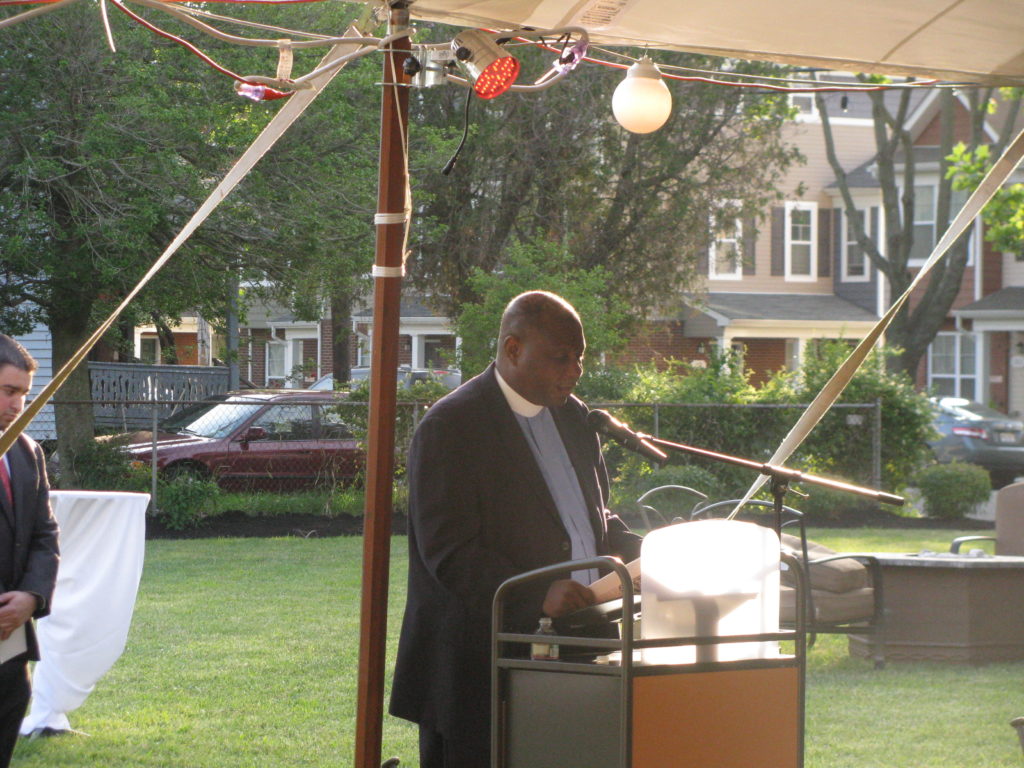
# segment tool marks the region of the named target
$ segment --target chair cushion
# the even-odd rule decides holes
[[[811,621],[819,623],[847,622],[871,619],[874,613],[874,590],[866,587],[849,591],[841,594],[822,590],[811,590],[815,616],[807,618]],[[780,620],[784,623],[791,623],[795,621],[794,603],[795,599],[795,588],[783,586],[780,595]]]
[[[837,554],[834,550],[812,541],[807,540],[808,556],[811,562],[809,571],[811,590],[822,590],[835,593],[841,593],[864,588],[869,586],[868,569],[861,563],[851,558],[846,558],[817,564],[814,560]],[[788,534],[782,534],[782,544],[785,549],[798,557],[802,556],[799,537]],[[790,586],[796,584],[792,576],[784,571],[782,575],[782,582]]]

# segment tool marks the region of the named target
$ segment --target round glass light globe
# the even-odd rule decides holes
[[[641,134],[649,133],[659,129],[664,125],[671,113],[672,103],[671,93],[661,76],[660,72],[649,58],[645,57],[629,68],[626,77],[617,87],[613,94],[612,103],[613,114],[621,126],[631,132]]]

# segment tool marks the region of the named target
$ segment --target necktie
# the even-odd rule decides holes
[[[10,475],[8,469],[7,462],[4,457],[0,457],[0,480],[2,480],[3,492],[7,501],[9,506],[13,506],[13,500]]]

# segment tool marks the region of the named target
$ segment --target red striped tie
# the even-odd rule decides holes
[[[0,457],[0,479],[2,479],[3,491],[9,506],[12,506],[13,502],[11,482],[9,471],[7,464],[6,457]]]

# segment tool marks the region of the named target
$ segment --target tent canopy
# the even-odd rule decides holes
[[[457,25],[504,29],[527,25],[537,28],[586,27],[593,43],[644,46],[851,71],[892,74],[1006,85],[1024,85],[1024,14],[1019,0],[886,0],[788,0],[782,4],[773,0],[444,0],[413,0],[410,9],[413,18]]]

